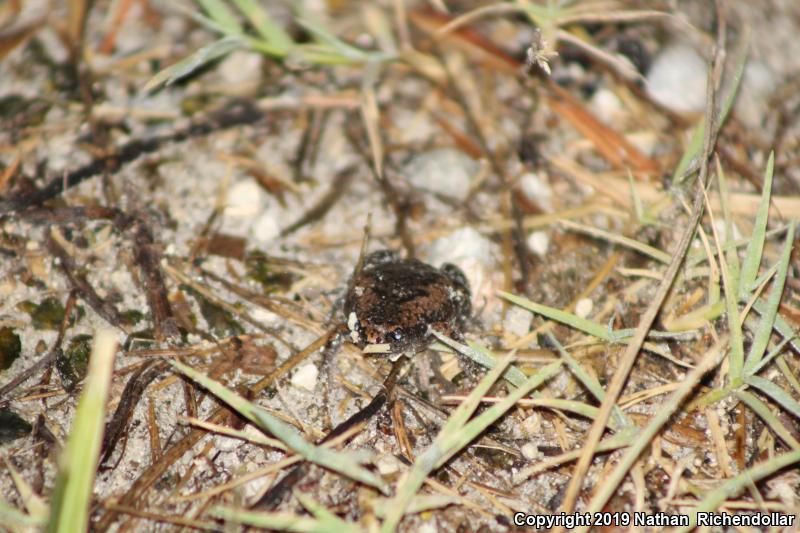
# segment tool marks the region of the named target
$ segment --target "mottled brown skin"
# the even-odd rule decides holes
[[[373,252],[367,256],[362,269],[351,279],[344,306],[345,318],[351,326],[353,341],[362,348],[368,344],[389,344],[391,354],[414,353],[425,349],[433,339],[430,328],[452,337],[460,338],[466,321],[471,314],[470,291],[465,276],[459,268],[448,263],[438,269],[415,259],[400,260],[395,253],[387,250]]]

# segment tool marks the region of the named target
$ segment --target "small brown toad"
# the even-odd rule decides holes
[[[354,274],[350,282],[344,305],[345,318],[354,343],[363,348],[369,344],[383,345],[383,351],[396,356],[415,353],[426,348],[433,339],[431,328],[452,337],[460,338],[466,321],[471,313],[470,292],[467,280],[462,271],[456,266],[448,263],[437,269],[416,259],[399,259],[396,253],[386,250],[372,252],[365,259],[362,269]]]

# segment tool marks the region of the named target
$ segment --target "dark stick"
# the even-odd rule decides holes
[[[147,362],[130,377],[121,396],[121,400],[111,419],[106,426],[103,439],[100,464],[104,464],[112,455],[118,442],[122,436],[132,413],[149,383],[166,370],[168,366],[165,362],[158,360],[153,360]]]
[[[216,131],[253,123],[263,118],[264,114],[248,101],[236,101],[231,104],[207,116],[205,120],[199,121],[172,133],[134,140],[120,147],[114,154],[98,158],[87,164],[66,174],[53,177],[43,188],[31,193],[0,201],[0,214],[9,214],[39,205],[46,201],[56,197],[66,190],[90,178],[105,172],[112,173],[119,171],[123,166],[137,159],[142,155],[155,152],[165,144],[183,141],[193,137],[204,136]],[[30,178],[33,180],[42,178],[42,175]]]
[[[99,315],[111,325],[127,332],[127,325],[117,309],[109,300],[102,299],[88,282],[85,277],[77,272],[78,268],[73,259],[59,243],[50,235],[48,234],[46,244],[51,253],[59,259],[61,269],[73,290]]]
[[[154,240],[151,232],[142,220],[135,220],[133,226],[133,243],[135,260],[142,272],[147,302],[153,314],[154,334],[157,341],[161,342],[179,338],[180,333],[169,302],[167,298],[168,293],[161,270],[160,263],[161,254]]]

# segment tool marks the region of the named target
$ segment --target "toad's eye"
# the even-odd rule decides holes
[[[400,341],[402,338],[403,337],[401,332],[397,330],[396,330],[392,332],[392,337],[393,337],[395,341]]]

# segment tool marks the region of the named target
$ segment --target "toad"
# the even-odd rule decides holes
[[[464,326],[471,313],[470,292],[466,277],[457,266],[447,263],[439,269],[415,259],[400,259],[396,253],[387,249],[370,253],[364,260],[363,267],[351,277],[344,305],[345,317],[353,343],[362,348],[369,346],[368,351],[375,353],[387,353],[398,358],[402,354],[411,355],[425,349],[433,339],[432,329],[452,337],[461,338]]]

